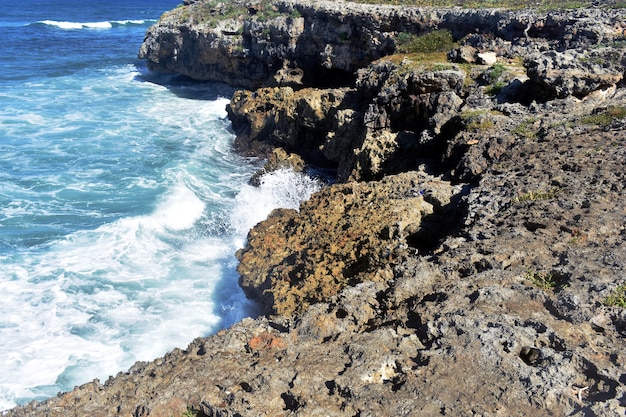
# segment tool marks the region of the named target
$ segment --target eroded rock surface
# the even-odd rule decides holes
[[[177,350],[151,363],[141,363],[103,384],[96,381],[50,400],[9,411],[8,416],[125,415],[178,416],[191,407],[201,416],[272,415],[468,415],[472,413],[488,416],[563,415],[623,415],[626,397],[623,341],[626,334],[626,311],[605,305],[603,300],[623,280],[626,267],[624,207],[614,201],[623,201],[626,153],[623,130],[555,127],[542,138],[520,138],[513,152],[503,155],[464,199],[467,204],[466,224],[425,256],[416,256],[409,248],[392,250],[392,262],[371,269],[386,274],[386,279],[366,279],[325,295],[321,282],[317,302],[293,315],[245,320],[211,337],[194,341],[185,351]],[[342,195],[348,185],[337,186],[338,196],[327,189],[310,202],[335,201],[318,211],[318,223],[342,225],[347,221],[365,221],[373,214],[367,210],[377,184],[371,183]],[[270,258],[282,250],[296,251],[295,239],[305,235],[272,229],[282,219],[306,219],[315,211],[304,206],[300,213],[276,214],[253,231],[250,251]],[[353,205],[363,202],[363,216],[330,216],[340,195]],[[386,180],[408,180],[398,195],[429,188],[418,174],[409,173]],[[541,288],[535,279],[551,275],[556,285]],[[308,254],[288,266],[308,268]],[[258,268],[280,267],[281,256]],[[323,237],[318,228],[312,228],[308,238]],[[267,246],[255,244],[265,236],[272,241]],[[276,236],[295,240],[286,247]],[[443,187],[443,203],[453,192]],[[397,242],[410,233],[397,231]],[[319,254],[328,260],[332,250]],[[254,266],[243,258],[244,269]]]
[[[240,284],[248,296],[259,301],[268,312],[289,316],[304,311],[311,305],[328,299],[347,286],[366,281],[386,281],[392,278],[392,267],[404,256],[418,251],[409,247],[424,240],[436,242],[436,234],[453,229],[461,218],[458,207],[461,188],[451,186],[448,182],[435,180],[415,172],[386,177],[379,182],[338,184],[325,188],[300,206],[300,210],[277,210],[249,233],[247,246],[237,254],[240,263],[238,270],[242,277]]]
[[[188,0],[148,33],[142,52],[152,67],[261,89],[236,93],[229,107],[240,152],[272,155],[268,168],[307,163],[337,168],[339,182],[318,192],[298,210],[277,210],[250,232],[248,246],[238,253],[242,288],[264,308],[265,316],[245,320],[211,337],[201,338],[150,363],[140,363],[102,384],[98,380],[49,400],[9,410],[6,416],[178,416],[191,410],[198,416],[346,416],[471,415],[494,416],[623,416],[626,412],[626,309],[609,298],[626,288],[626,156],[625,27],[624,10],[589,9],[541,14],[532,11],[442,10],[356,5],[345,2],[276,2],[272,10],[289,14],[259,21],[269,3],[246,3],[244,12],[227,18],[227,4]],[[427,31],[436,26],[450,29],[461,42],[445,53],[451,62],[424,63],[410,56],[384,57],[397,31]],[[333,87],[310,75],[320,69],[321,78],[341,73]],[[496,64],[481,64],[479,54],[497,58]],[[377,46],[366,52],[355,50],[369,44]]]

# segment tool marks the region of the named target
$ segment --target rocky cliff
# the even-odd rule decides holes
[[[241,287],[264,309],[263,317],[245,320],[208,338],[201,338],[150,363],[140,363],[102,384],[97,380],[42,403],[33,403],[6,412],[7,416],[181,416],[331,415],[335,416],[466,415],[499,416],[547,415],[615,416],[626,415],[626,211],[624,207],[626,160],[626,11],[604,7],[557,12],[410,8],[340,2],[270,1],[224,3],[188,0],[149,30],[140,53],[154,70],[175,72],[199,79],[223,81],[249,89],[236,92],[228,108],[239,152],[266,155],[273,151],[272,164],[332,168],[337,178],[296,210],[277,210],[250,232],[247,246],[238,253]]]

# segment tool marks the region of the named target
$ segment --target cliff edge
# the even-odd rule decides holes
[[[626,199],[626,10],[603,7],[548,12],[417,8],[335,2],[282,1],[228,2],[187,0],[149,30],[140,52],[152,69],[240,86],[227,109],[236,133],[235,149],[245,154],[271,155],[272,169],[294,164],[314,172],[320,166],[336,173],[335,179],[296,210],[277,210],[250,231],[246,247],[238,252],[241,288],[263,308],[262,317],[245,319],[213,336],[199,339],[150,363],[141,362],[103,383],[97,380],[43,402],[35,402],[7,411],[5,416],[313,416],[479,415],[484,416],[626,416]]]

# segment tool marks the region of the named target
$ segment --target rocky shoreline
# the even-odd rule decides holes
[[[459,415],[504,416],[547,415],[626,416],[626,199],[626,10],[601,7],[556,12],[411,8],[338,2],[287,1],[228,2],[187,0],[148,31],[140,52],[152,70],[174,72],[200,80],[220,81],[248,89],[236,92],[228,108],[240,153],[271,156],[272,167],[322,167],[336,171],[336,179],[296,210],[276,210],[249,233],[247,246],[238,253],[240,284],[249,297],[259,302],[263,316],[245,320],[210,337],[201,338],[150,363],[141,362],[103,383],[97,380],[43,402],[35,402],[5,412],[5,416],[200,416],[321,415],[344,416]],[[419,45],[430,33],[443,35],[434,49]]]

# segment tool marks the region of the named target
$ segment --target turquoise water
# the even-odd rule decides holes
[[[170,76],[152,74],[135,58],[145,32],[163,12],[176,6],[179,1],[69,1],[9,2],[0,5],[0,179],[0,410],[34,399],[42,399],[96,378],[103,380],[129,368],[136,360],[153,360],[175,347],[184,347],[195,337],[208,335],[254,312],[237,285],[235,251],[244,245],[247,231],[276,207],[297,207],[319,184],[285,170],[265,177],[260,189],[246,184],[260,163],[231,153],[232,133],[224,109],[233,90],[223,85],[193,83]]]

